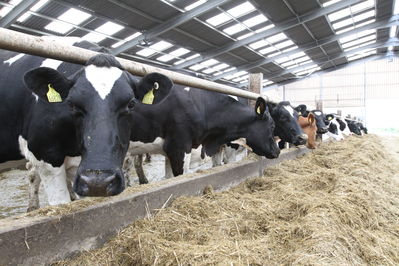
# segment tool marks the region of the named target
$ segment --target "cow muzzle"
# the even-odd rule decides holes
[[[324,134],[328,132],[328,127],[326,126],[327,127],[318,128],[317,131],[318,134]]]
[[[124,190],[125,186],[123,175],[121,171],[103,170],[85,170],[78,174],[75,180],[73,188],[76,193],[81,196],[111,196],[116,195],[120,193]]]
[[[307,134],[302,134],[298,136],[297,137],[294,142],[293,144],[297,146],[299,145],[303,145],[306,144],[306,143],[308,139],[308,138]]]

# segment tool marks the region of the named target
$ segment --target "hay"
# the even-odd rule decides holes
[[[399,163],[385,151],[377,137],[369,135],[361,138],[352,137],[345,141],[324,144],[318,149],[302,158],[286,162],[267,169],[264,177],[252,179],[229,191],[214,194],[212,188],[208,188],[202,197],[182,197],[175,200],[170,207],[160,210],[155,216],[137,221],[123,230],[103,247],[97,250],[85,252],[71,261],[58,262],[57,265],[204,265],[208,264],[225,265],[269,265],[285,264],[316,265],[347,265],[360,264],[383,265],[399,265],[399,196],[398,183],[392,177],[399,172]]]

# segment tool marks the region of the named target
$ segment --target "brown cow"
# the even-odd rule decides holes
[[[316,134],[317,128],[315,119],[315,115],[311,112],[310,112],[307,117],[299,116],[298,118],[298,122],[302,129],[308,137],[308,138],[306,146],[310,149],[315,149],[316,147]]]

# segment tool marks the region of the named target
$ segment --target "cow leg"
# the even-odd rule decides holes
[[[212,167],[214,167],[222,165],[223,151],[223,146],[220,147],[218,152],[212,156]]]
[[[185,153],[184,157],[183,166],[183,173],[188,173],[189,171],[191,159],[191,153]]]
[[[132,186],[131,185],[130,178],[130,173],[132,165],[132,163],[131,159],[132,155],[128,152],[125,157],[123,165],[123,171],[125,179],[126,185],[128,187]]]
[[[149,153],[144,154],[146,155],[145,158],[144,162],[146,163],[150,163],[151,161],[151,154]]]
[[[29,161],[26,165],[27,171],[28,169],[29,187],[29,198],[27,212],[29,212],[37,209],[40,207],[39,200],[39,193],[38,195],[41,180],[36,170]]]
[[[47,163],[42,162],[38,162],[37,169],[42,181],[45,192],[47,195],[49,205],[56,205],[70,202],[71,200],[68,189],[66,179],[67,179],[66,174],[65,167],[64,163],[61,167],[54,167]]]
[[[226,146],[224,152],[223,156],[223,160],[224,164],[226,164],[230,162],[235,162],[236,160],[236,158],[237,150],[228,146]]]
[[[139,184],[147,184],[148,182],[148,180],[145,175],[143,168],[143,155],[141,154],[139,155],[134,156],[134,166],[139,179]]]
[[[166,155],[165,158],[165,179],[172,178],[174,176],[173,173],[170,161]]]

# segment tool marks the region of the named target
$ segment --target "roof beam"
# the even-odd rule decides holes
[[[222,4],[232,0],[211,0],[187,12],[185,12],[173,18],[168,20],[163,23],[152,28],[146,31],[141,35],[131,40],[116,48],[111,50],[112,54],[116,55],[130,49],[138,44],[144,40],[148,40],[157,36],[184,23]]]
[[[360,53],[365,50],[368,49],[374,49],[391,46],[399,45],[399,39],[397,38],[391,38],[387,41],[383,41],[377,42],[364,46],[351,50],[347,52],[343,52],[330,57],[325,61],[321,64],[325,64],[337,59],[348,56],[354,54]],[[265,76],[266,79],[271,79],[279,77],[286,74],[294,74],[291,72],[298,72],[304,70],[305,70],[309,67],[315,64],[314,62],[310,62],[301,66],[279,72],[275,72],[275,73],[269,76]],[[247,85],[246,84],[248,83],[244,83],[239,86]]]
[[[339,10],[348,6],[362,2],[363,0],[343,0],[339,2],[323,8],[317,9],[316,11],[308,13],[278,24],[275,24],[275,27],[260,33],[251,36],[242,40],[229,43],[221,47],[213,49],[207,52],[202,54],[201,56],[178,65],[174,68],[180,69],[200,62],[214,57],[232,50],[237,48],[251,43],[274,35],[306,22],[310,21],[317,18]]]
[[[38,0],[24,0],[19,4],[14,7],[9,13],[0,20],[0,27],[6,28],[10,26],[13,23],[23,14],[29,10],[37,1]]]
[[[390,27],[394,25],[399,25],[399,15],[395,15],[388,19],[383,20],[374,22],[360,27],[355,29],[356,30],[349,31],[319,40],[319,41],[309,43],[302,45],[298,48],[269,58],[265,58],[254,62],[237,67],[236,69],[211,78],[214,81],[222,78],[229,75],[233,74],[238,71],[246,71],[253,68],[258,67],[265,64],[270,63],[277,59],[292,55],[299,52],[305,52],[310,49],[316,48],[321,46],[338,40],[344,37],[352,35],[362,31],[372,29],[376,29]]]

